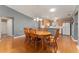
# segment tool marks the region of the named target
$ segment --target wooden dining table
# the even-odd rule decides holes
[[[24,32],[26,33],[29,33],[30,36],[31,32],[33,32],[32,34],[32,35],[41,39],[41,41],[42,45],[41,43],[42,47],[41,47],[43,50],[44,46],[44,40],[51,35],[51,32],[46,31],[42,30],[34,29],[27,31],[25,28]],[[32,31],[36,31],[34,32]],[[28,35],[29,34],[27,34],[27,35]]]

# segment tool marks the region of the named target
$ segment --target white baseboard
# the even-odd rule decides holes
[[[18,38],[25,37],[25,35],[20,35],[22,36],[18,36],[14,37],[14,39]]]
[[[72,40],[75,42],[79,41],[77,40],[75,40],[71,35]]]

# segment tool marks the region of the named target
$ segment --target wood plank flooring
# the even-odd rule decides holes
[[[51,52],[48,50],[49,51],[45,50],[47,51],[43,50],[45,51],[41,51],[40,47],[39,50],[40,51],[36,51],[33,46],[31,46],[27,43],[24,42],[25,38],[26,37],[15,38],[17,39],[11,38],[13,37],[8,37],[6,38],[7,37],[0,39],[0,52],[3,53],[32,53],[39,52],[37,53],[41,52],[45,52],[43,53]],[[78,53],[79,51],[76,46],[77,44],[78,43],[74,42],[70,36],[63,36],[61,39],[57,40],[58,48],[58,52],[61,53]]]

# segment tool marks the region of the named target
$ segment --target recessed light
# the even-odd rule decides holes
[[[35,21],[36,21],[36,19],[32,19]]]
[[[52,8],[48,11],[53,12],[57,11],[56,10],[55,8]]]

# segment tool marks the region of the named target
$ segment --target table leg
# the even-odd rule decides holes
[[[43,48],[43,38],[42,40],[42,50]]]

